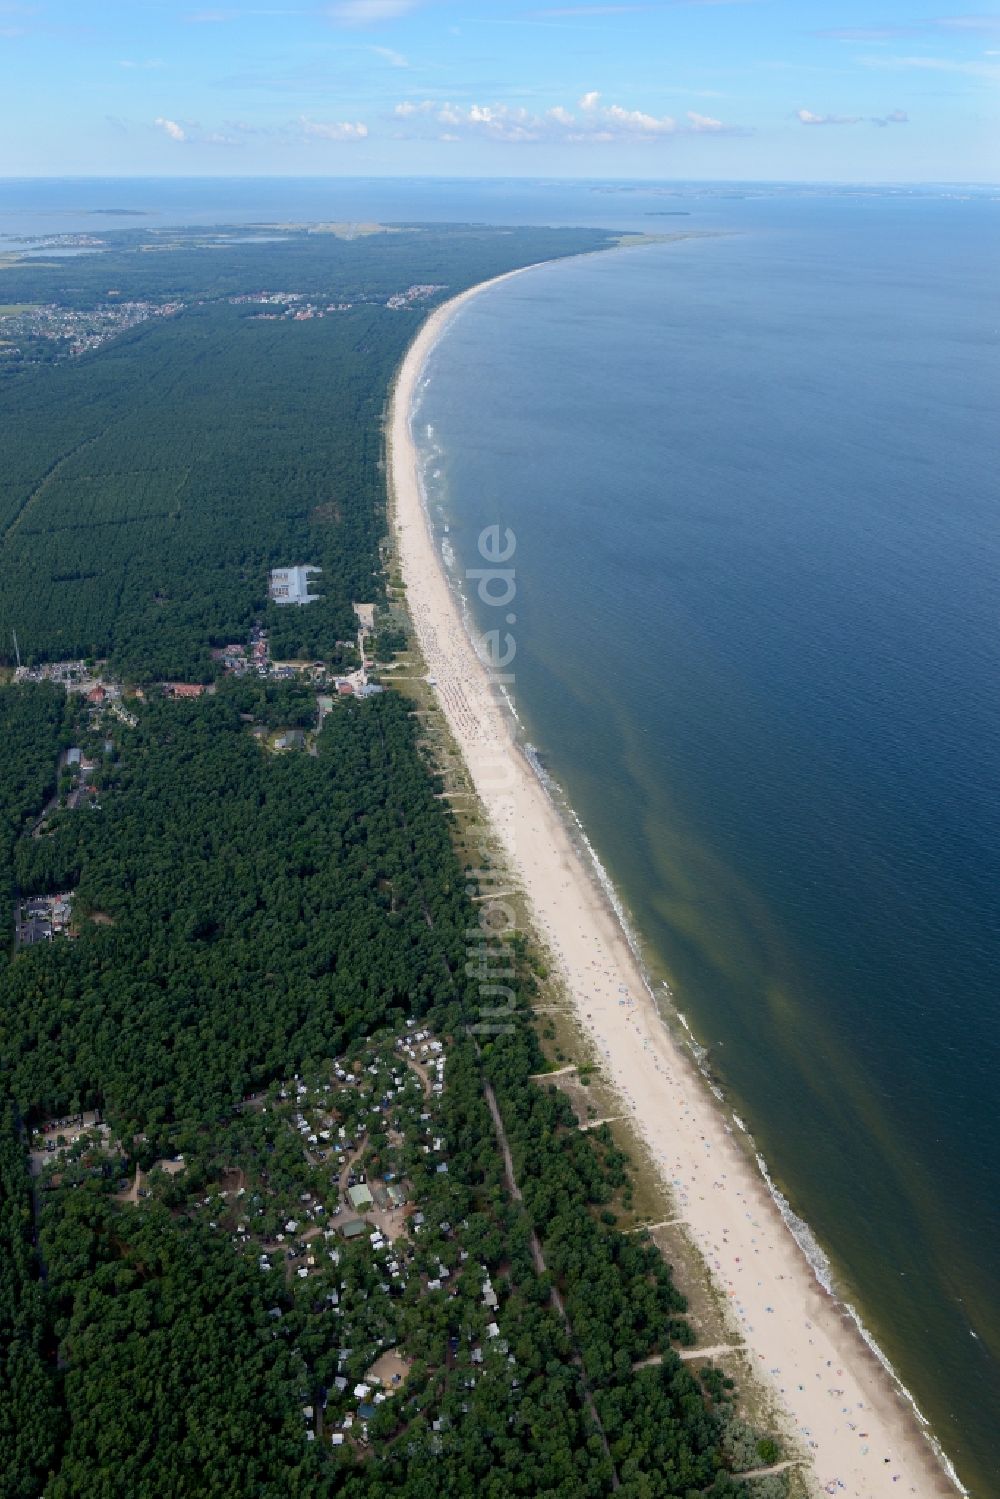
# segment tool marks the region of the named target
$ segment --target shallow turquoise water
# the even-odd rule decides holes
[[[839,1282],[887,1350],[975,1494],[1000,1493],[1000,1328],[995,1279],[1000,1210],[997,1110],[1000,835],[1000,650],[997,637],[1000,206],[991,203],[762,201],[692,218],[692,227],[732,227],[732,234],[550,266],[490,291],[466,307],[434,353],[418,419],[433,506],[461,565],[472,565],[479,527],[498,522],[516,532],[516,698],[528,735],[568,795],[627,902],[655,972],[670,977],[682,1007],[783,1188],[832,1255]]]

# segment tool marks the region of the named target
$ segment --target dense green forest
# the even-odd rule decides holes
[[[69,307],[90,308],[113,292],[123,301],[148,298],[160,301],[225,297],[263,290],[299,291],[308,296],[357,301],[366,298],[381,301],[413,284],[444,284],[451,295],[464,287],[515,267],[604,248],[616,238],[604,230],[531,227],[499,228],[479,225],[398,224],[355,235],[267,228],[268,240],[229,226],[220,230],[115,231],[104,235],[108,249],[48,263],[27,260],[2,268],[4,298],[9,303],[56,302]]]
[[[13,853],[16,841],[28,823],[56,789],[58,751],[68,742],[69,716],[65,696],[61,689],[45,684],[37,684],[15,692],[0,691],[0,743],[4,751],[0,782],[0,954],[0,966],[4,962],[12,931]]]
[[[384,391],[407,338],[406,320],[374,307],[309,323],[253,321],[225,304],[194,309],[180,318],[130,332],[99,353],[9,386],[0,397],[12,433],[2,489],[7,528],[0,549],[4,585],[0,615],[5,642],[16,627],[25,659],[111,655],[117,669],[134,680],[209,676],[209,646],[244,640],[255,617],[266,610],[268,566],[312,562],[323,567],[319,601],[303,609],[271,609],[276,627],[301,634],[306,655],[331,657],[337,640],[354,634],[351,602],[378,594],[376,507],[381,488],[379,423]]]
[[[266,615],[275,655],[339,659],[337,643],[355,631],[351,603],[381,596],[378,545],[384,506],[381,422],[391,376],[423,313],[424,304],[390,309],[385,301],[413,284],[438,285],[448,296],[489,275],[550,256],[605,246],[604,233],[561,230],[432,230],[386,232],[346,241],[333,235],[288,235],[280,243],[234,246],[225,253],[169,240],[154,253],[126,235],[124,249],[81,256],[52,267],[5,267],[4,298],[88,306],[109,296],[182,300],[180,313],[124,332],[103,348],[52,368],[32,370],[0,386],[0,420],[6,437],[0,487],[0,660],[12,658],[11,630],[16,628],[25,660],[111,656],[114,668],[133,681],[211,678],[210,647],[244,640],[255,617]],[[308,562],[322,567],[318,601],[301,610],[267,606],[267,568]],[[261,306],[226,300],[266,290],[349,302],[350,309],[306,321],[261,318]]]
[[[0,1499],[149,1499],[475,1496],[782,1499],[786,1476],[747,1477],[779,1455],[771,1438],[745,1424],[733,1381],[688,1353],[696,1341],[670,1268],[646,1236],[619,1227],[632,1169],[606,1127],[582,1132],[566,1096],[533,1080],[547,1065],[530,1015],[536,981],[521,942],[513,941],[517,1020],[508,1033],[479,1034],[479,975],[468,945],[478,917],[409,702],[397,694],[337,702],[303,748],[276,754],[269,733],[316,724],[316,698],[305,686],[228,678],[199,700],[127,697],[125,714],[49,685],[0,685],[0,865],[5,933],[0,949]],[[377,302],[417,281],[460,286],[516,264],[602,243],[588,233],[409,230],[348,241],[317,235],[211,253],[180,241],[155,254],[133,233],[112,253],[12,274],[19,296],[96,299],[100,288],[190,299],[179,316],[125,333],[95,353],[15,376],[0,391],[10,456],[1,480],[0,617],[32,658],[108,654],[128,682],[211,674],[210,648],[267,621],[275,648],[336,659],[337,639],[354,631],[351,601],[384,597],[381,420],[392,371],[422,312]],[[262,320],[220,298],[261,286],[341,296],[359,305],[321,320]],[[14,948],[11,901],[72,891],[69,934]],[[267,566],[306,559],[321,564],[323,602],[284,612],[265,605]],[[71,805],[58,755],[72,744],[86,757],[88,797]],[[367,1211],[349,1194],[370,1185]]]
[[[0,1006],[10,1172],[4,1191],[17,1360],[27,1368],[9,1391],[24,1473],[49,1474],[44,1492],[59,1497],[110,1493],[109,1465],[139,1494],[378,1493],[596,1494],[608,1492],[612,1465],[626,1494],[729,1494],[725,1442],[735,1426],[729,1390],[705,1385],[670,1350],[691,1341],[683,1304],[657,1251],[599,1216],[622,1179],[622,1160],[600,1133],[581,1135],[566,1099],[527,1080],[545,1064],[528,1021],[480,1046],[465,1028],[477,1015],[477,982],[465,972],[470,908],[435,786],[416,748],[414,721],[397,695],[342,707],[328,717],[315,755],[272,755],[251,735],[246,704],[275,690],[236,686],[195,704],[150,701],[134,730],[120,726],[101,774],[101,809],[56,812],[41,838],[21,837],[14,858],[22,891],[74,886],[77,937],[24,950],[3,971]],[[196,1212],[197,1191],[233,1167],[278,1181],[282,1155],[263,1117],[244,1113],[243,1099],[289,1074],[312,1075],[381,1031],[417,1017],[448,1038],[448,1081],[435,1126],[450,1143],[446,1177],[408,1157],[404,1172],[430,1221],[465,1224],[463,1241],[503,1288],[503,1334],[518,1363],[488,1373],[471,1402],[451,1342],[472,1337],[479,1284],[439,1307],[426,1297],[385,1313],[379,1324],[420,1357],[380,1445],[360,1466],[303,1442],[298,1405],[332,1380],[338,1331],[323,1308],[283,1292],[282,1338],[274,1340],[272,1285]],[[10,1129],[98,1108],[132,1165],[184,1154],[188,1185],[173,1182],[134,1204],[115,1196],[125,1161],[92,1155],[89,1170],[63,1170],[44,1193],[39,1222],[44,1283],[31,1276],[30,1196]],[[495,1087],[524,1194],[523,1209],[509,1199],[483,1085]],[[546,1248],[547,1277],[537,1276],[528,1245],[533,1228]],[[572,1334],[549,1304],[550,1284],[560,1286]],[[608,1452],[595,1434],[587,1389],[607,1435]],[[656,1352],[664,1362],[635,1372],[632,1364]],[[450,1253],[443,1234],[433,1257]]]

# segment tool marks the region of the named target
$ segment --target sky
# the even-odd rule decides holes
[[[615,3],[562,3],[552,0],[258,0],[254,4],[185,0],[0,0],[0,176],[249,175],[595,177],[881,182],[1000,182],[1000,11],[938,11],[935,0],[652,0]]]

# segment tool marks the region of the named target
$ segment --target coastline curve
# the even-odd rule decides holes
[[[634,1126],[746,1348],[757,1377],[784,1415],[788,1436],[808,1460],[813,1491],[866,1499],[905,1493],[931,1499],[965,1491],[918,1408],[854,1308],[836,1299],[826,1267],[810,1251],[812,1236],[780,1194],[743,1124],[710,1089],[691,1045],[683,1046],[664,1023],[616,892],[574,813],[579,838],[573,836],[538,768],[518,742],[510,704],[490,679],[443,563],[424,496],[411,418],[427,360],[459,310],[473,297],[538,267],[533,264],[480,283],[437,307],[419,328],[395,376],[386,426],[390,533],[406,586],[407,605],[436,695],[490,824],[525,895],[536,932],[563,980],[582,1033],[599,1056],[605,1076],[632,1114]]]

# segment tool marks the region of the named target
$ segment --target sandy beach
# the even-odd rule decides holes
[[[956,1495],[909,1405],[838,1302],[821,1287],[747,1152],[737,1144],[731,1118],[716,1102],[689,1056],[664,1026],[615,913],[541,784],[515,742],[510,718],[466,630],[423,506],[409,415],[427,356],[446,324],[464,302],[485,288],[476,287],[434,311],[415,339],[397,376],[388,424],[394,536],[415,630],[442,709],[533,916],[611,1083],[625,1102],[689,1233],[729,1308],[734,1342],[745,1344],[746,1357],[785,1414],[786,1433],[810,1464],[810,1483],[816,1493],[863,1499],[905,1495]]]

